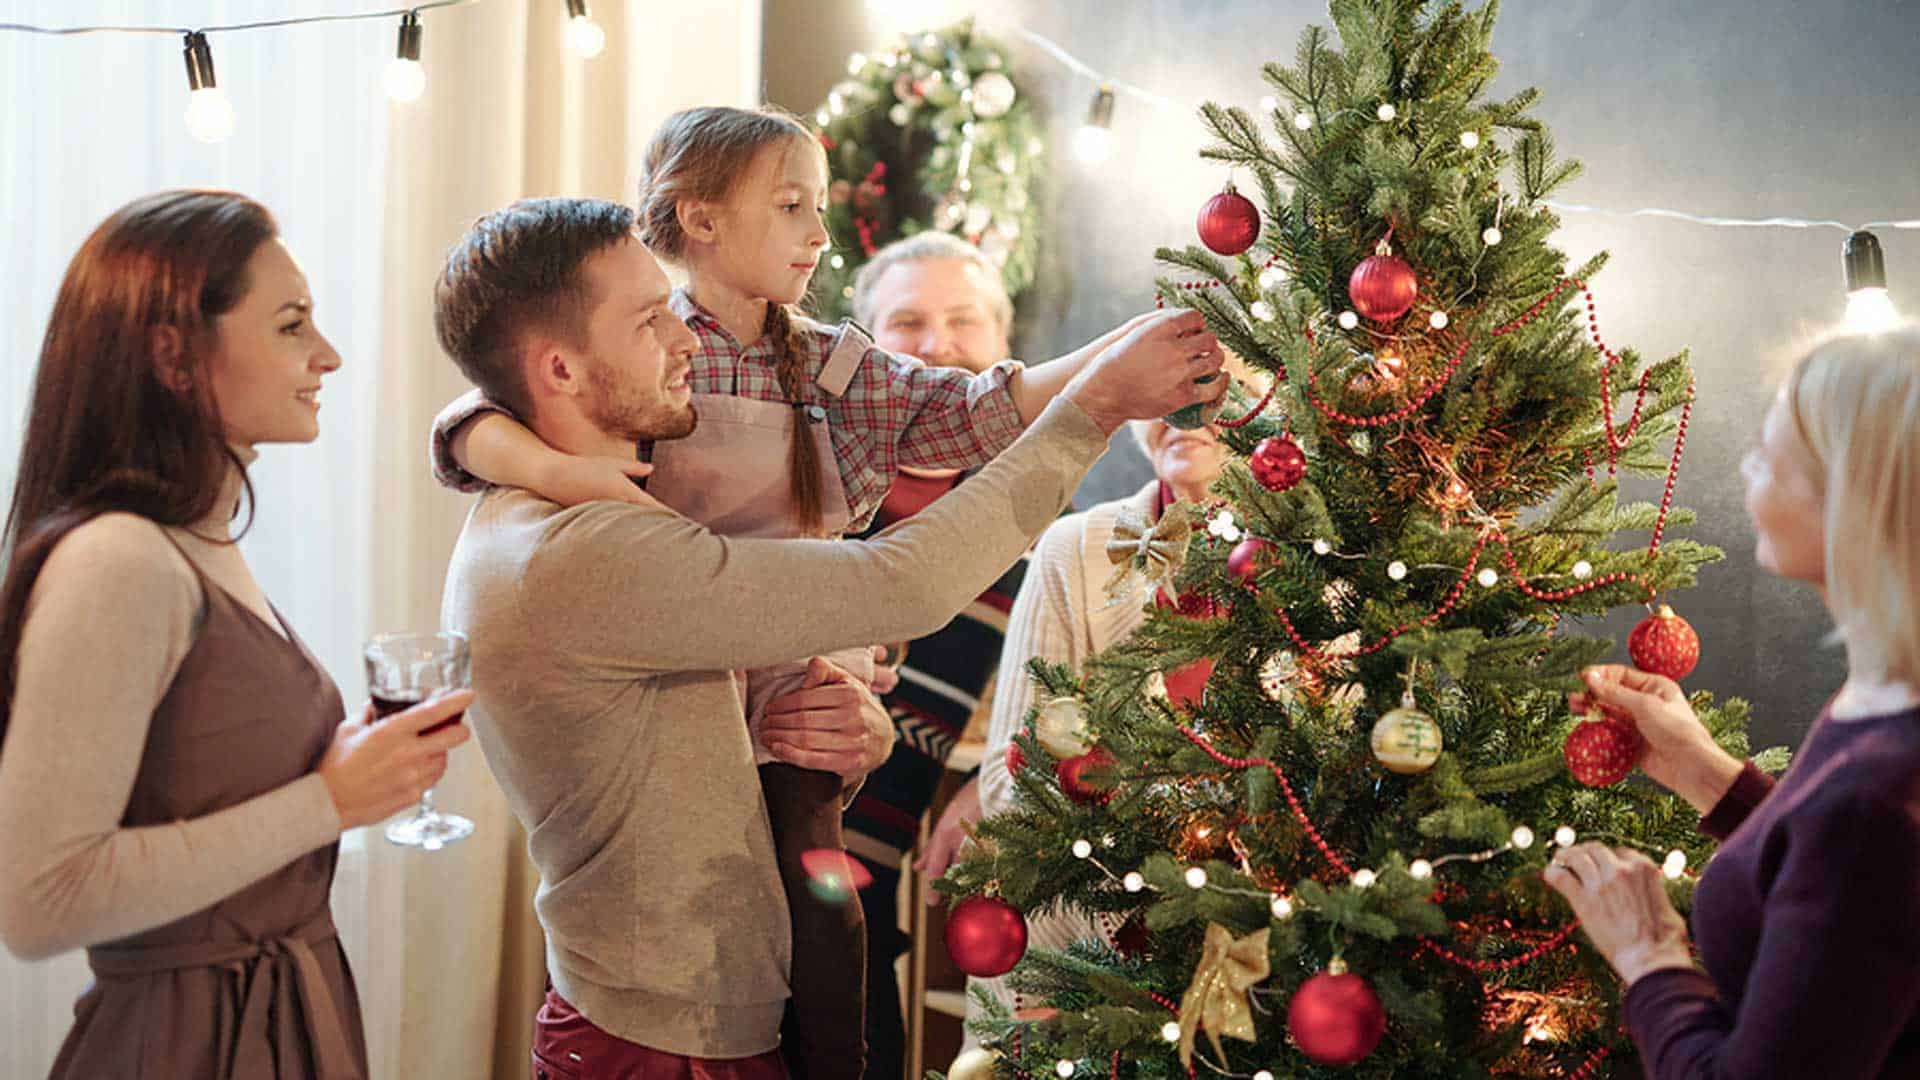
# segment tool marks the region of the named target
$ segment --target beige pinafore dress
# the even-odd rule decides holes
[[[86,950],[95,982],[75,1004],[76,1021],[52,1069],[52,1080],[173,1080],[365,1080],[368,1068],[357,993],[328,908],[338,844],[329,844],[308,853],[223,900],[171,923]],[[283,636],[194,567],[206,602],[196,637],[155,713],[121,827],[133,828],[201,817],[295,781],[315,769],[344,713],[335,685],[289,628]]]

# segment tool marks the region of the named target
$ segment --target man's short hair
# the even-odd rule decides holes
[[[930,230],[894,242],[881,249],[857,271],[853,285],[852,308],[854,318],[862,324],[877,330],[874,291],[881,278],[893,267],[900,264],[939,259],[955,259],[969,262],[979,267],[990,286],[989,307],[1003,334],[1011,326],[1013,309],[1002,280],[1000,269],[979,248],[952,234]]]
[[[441,345],[465,375],[490,398],[524,418],[530,416],[531,400],[519,351],[526,334],[548,333],[571,345],[585,345],[588,321],[597,299],[580,269],[587,258],[616,244],[633,240],[634,211],[621,203],[595,199],[543,198],[520,200],[479,219],[450,251],[435,289],[435,326]]]

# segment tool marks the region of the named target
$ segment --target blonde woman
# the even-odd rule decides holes
[[[1592,668],[1575,709],[1597,702],[1630,712],[1649,745],[1643,771],[1703,812],[1702,830],[1725,842],[1698,882],[1692,926],[1704,972],[1694,967],[1684,923],[1669,902],[1658,870],[1642,855],[1588,843],[1560,851],[1546,873],[1627,986],[1624,1015],[1651,1077],[1820,1077],[1826,1079],[1920,1076],[1920,607],[1920,327],[1895,333],[1835,339],[1811,351],[1784,383],[1742,468],[1762,568],[1819,589],[1847,650],[1848,680],[1817,721],[1778,784],[1715,746],[1672,681],[1621,667]]]

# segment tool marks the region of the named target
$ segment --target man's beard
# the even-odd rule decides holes
[[[594,365],[589,378],[591,397],[588,407],[589,419],[604,433],[635,443],[683,438],[696,430],[698,415],[692,403],[677,407],[669,404],[661,396],[648,401],[635,387],[622,385],[621,380],[603,366]]]

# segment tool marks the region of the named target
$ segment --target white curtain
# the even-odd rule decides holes
[[[182,120],[186,91],[179,37],[99,35],[53,38],[0,34],[0,98],[8,103],[0,170],[0,231],[9,287],[0,294],[0,477],[11,483],[41,332],[64,266],[87,233],[110,211],[141,193],[187,184],[226,187],[253,194],[273,210],[313,285],[319,323],[346,360],[324,393],[318,445],[268,448],[255,468],[259,517],[243,548],[263,585],[354,702],[364,693],[358,646],[373,631],[436,625],[446,560],[468,502],[434,487],[424,468],[425,431],[436,408],[465,386],[431,334],[431,285],[446,249],[477,216],[523,195],[569,194],[631,201],[644,139],[671,110],[693,104],[755,102],[759,91],[760,4],[755,0],[595,2],[592,12],[609,36],[605,53],[587,62],[565,52],[563,0],[488,0],[423,16],[427,94],[411,107],[387,103],[380,76],[393,53],[397,19],[211,35],[216,71],[239,116],[232,139],[210,148],[190,139]],[[523,1077],[543,961],[524,843],[476,749],[456,754],[438,801],[478,822],[476,837],[436,854],[401,852],[369,829],[346,837],[333,906],[362,994],[374,1076]],[[44,1075],[88,976],[78,953],[32,966],[0,953],[0,1077]],[[262,5],[234,0],[47,0],[3,5],[6,19],[46,24],[214,24],[266,18]],[[384,3],[292,0],[272,5],[271,16],[368,10]]]

